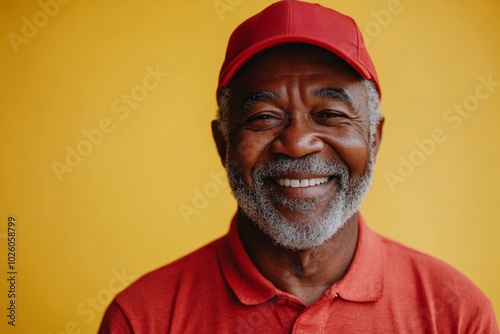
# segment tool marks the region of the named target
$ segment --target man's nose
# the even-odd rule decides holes
[[[296,117],[290,119],[285,127],[272,143],[271,148],[272,152],[286,155],[295,158],[299,158],[312,153],[317,153],[323,150],[324,146],[324,142],[320,137],[318,132],[311,128],[311,125],[306,117]]]

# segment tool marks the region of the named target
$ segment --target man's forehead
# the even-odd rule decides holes
[[[320,77],[326,73],[333,79],[337,77],[347,78],[361,82],[362,78],[360,74],[342,59],[329,51],[316,46],[299,43],[291,43],[274,47],[264,51],[256,55],[245,64],[235,75],[231,81],[230,86],[236,85],[242,81],[248,81],[249,77],[255,82],[261,84],[271,80],[276,80],[280,76],[284,77],[293,75],[299,77],[302,75],[312,77],[316,74]]]
[[[288,60],[300,60],[310,62],[316,61],[327,62],[333,67],[341,68],[354,74],[361,78],[361,75],[345,61],[336,55],[325,49],[317,46],[303,43],[288,43],[269,48],[257,54],[247,61],[247,63],[238,71],[236,75],[246,68],[255,64],[261,65],[267,63],[274,62],[276,67],[284,58]]]

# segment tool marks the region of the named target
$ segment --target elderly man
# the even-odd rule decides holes
[[[220,76],[218,89],[219,117],[212,124],[214,138],[234,195],[238,203],[238,211],[226,236],[173,263],[146,275],[117,296],[107,311],[100,329],[101,333],[463,333],[499,333],[491,303],[468,279],[446,264],[376,234],[368,228],[358,209],[371,183],[375,157],[381,141],[383,118],[379,111],[380,88],[375,69],[364,46],[360,31],[352,19],[330,9],[298,1],[281,1],[270,6],[238,27],[231,37]]]

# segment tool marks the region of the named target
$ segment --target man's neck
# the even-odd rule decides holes
[[[347,271],[353,258],[356,249],[358,233],[358,214],[356,213],[337,234],[320,246],[308,250],[294,251],[275,245],[270,238],[261,231],[252,221],[240,214],[238,218],[238,230],[245,249],[252,261],[260,272],[278,288],[295,296],[305,304],[310,305],[320,297],[330,288],[332,284],[341,279]]]

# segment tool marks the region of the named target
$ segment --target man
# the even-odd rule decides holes
[[[491,303],[468,279],[446,264],[376,234],[368,228],[358,210],[371,182],[375,157],[381,141],[383,118],[379,112],[380,88],[375,69],[366,50],[359,30],[352,19],[322,6],[296,1],[282,1],[272,5],[239,26],[231,37],[220,75],[218,93],[219,117],[212,125],[215,142],[239,206],[228,235],[175,262],[145,276],[117,296],[107,311],[100,329],[100,333],[499,333]]]

